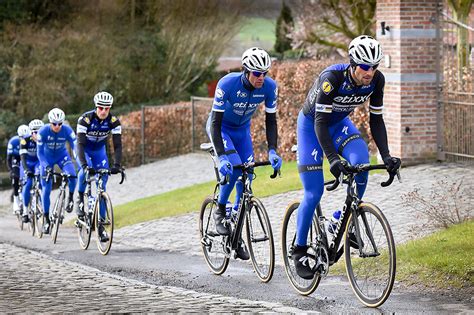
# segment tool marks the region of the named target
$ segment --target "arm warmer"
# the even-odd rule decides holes
[[[87,165],[87,164],[84,151],[84,146],[86,142],[86,134],[84,133],[78,133],[77,136],[77,157],[82,168],[83,165]]]
[[[10,171],[11,173],[12,168],[12,164],[13,156],[12,154],[9,154],[8,153],[7,158],[6,162],[8,171]]]
[[[276,150],[277,146],[278,135],[277,124],[276,113],[266,113],[266,135],[268,146],[268,150],[272,150],[270,149]]]
[[[372,135],[379,151],[382,158],[389,156],[388,142],[386,128],[384,123],[383,116],[381,115],[370,114],[370,127]]]
[[[222,137],[221,130],[222,123],[224,112],[220,112],[212,111],[211,114],[211,123],[210,130],[211,140],[216,151],[217,156],[220,156],[225,154],[225,150]]]
[[[26,158],[26,154],[22,154],[20,155],[22,166],[23,166],[23,170],[26,171],[30,169],[27,167]]]
[[[122,145],[121,134],[113,134],[112,139],[114,148],[115,164],[115,165],[121,165],[122,155]]]

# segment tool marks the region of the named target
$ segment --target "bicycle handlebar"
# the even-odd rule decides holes
[[[98,169],[100,170],[96,170],[93,176],[96,174],[103,175],[116,175],[111,173],[110,169]],[[120,184],[122,184],[126,178],[126,175],[124,169],[122,168],[119,173],[121,174],[121,179],[119,183]],[[85,183],[86,181],[88,182],[92,181],[91,177],[91,173],[90,175],[88,171],[84,179]]]
[[[240,169],[246,171],[253,168],[263,166],[271,165],[271,162],[267,160],[268,161],[249,162],[233,166],[233,169]],[[227,175],[225,177],[221,177],[221,180],[218,182],[222,185],[224,185],[229,182],[231,176]],[[276,178],[280,173],[280,170],[274,170],[273,174],[269,177],[272,179]]]
[[[386,166],[383,164],[372,165],[368,164],[361,164],[352,166],[349,165],[345,167],[348,174],[356,174],[367,171],[380,169],[387,170]],[[335,190],[344,179],[344,174],[340,174],[342,175],[337,179],[326,182],[323,184],[326,186],[326,190],[329,191]],[[401,177],[398,169],[396,173],[389,172],[389,179],[386,181],[381,183],[381,187],[387,187],[391,185],[396,175],[399,181],[401,182]]]

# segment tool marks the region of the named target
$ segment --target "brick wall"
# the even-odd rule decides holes
[[[435,159],[437,151],[437,100],[436,77],[436,28],[435,19],[438,0],[378,0],[377,5],[377,38],[381,43],[384,53],[390,60],[390,66],[381,65],[380,69],[386,77],[384,104],[385,108],[384,116],[388,132],[391,154],[402,158],[407,165]],[[382,36],[380,24],[383,20],[391,30]]]

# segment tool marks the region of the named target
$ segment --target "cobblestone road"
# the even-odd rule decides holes
[[[385,189],[379,184],[387,179],[386,174],[374,174],[370,176],[369,183],[364,200],[375,203],[385,214],[391,225],[395,241],[401,243],[413,238],[412,230],[423,222],[416,219],[412,209],[403,204],[402,199],[403,195],[416,189],[422,194],[428,196],[434,184],[442,179],[450,181],[461,180],[468,187],[474,187],[474,168],[453,164],[430,164],[403,168],[402,173],[402,184],[395,180],[393,184]],[[201,255],[200,246],[192,246],[188,244],[199,244],[198,219],[198,212],[188,214],[146,222],[123,228],[116,232],[117,242],[128,245],[164,250],[177,251],[189,254]],[[280,255],[281,224],[285,210],[289,203],[294,200],[298,201],[302,199],[303,193],[301,190],[276,195],[262,199],[271,220],[276,249],[277,264],[283,264]],[[336,209],[341,208],[345,195],[345,189],[339,188],[333,192],[325,192],[322,201],[323,212],[327,217]],[[428,229],[423,229],[424,233],[433,232]],[[253,185],[259,185],[257,180]],[[474,200],[470,203],[474,204]]]
[[[196,313],[237,312],[282,312],[286,313],[301,312],[300,310],[276,303],[253,301],[212,294],[203,293],[174,287],[156,286],[102,272],[96,269],[73,263],[56,260],[44,255],[14,246],[0,243],[0,312],[15,312],[41,313],[61,312],[73,313],[82,312],[105,312],[109,313],[124,312]]]

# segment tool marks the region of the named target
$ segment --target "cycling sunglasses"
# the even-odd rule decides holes
[[[361,64],[356,65],[359,66],[362,70],[367,71],[371,70],[369,69],[376,70],[379,65],[378,64],[376,65],[370,66],[372,65]]]
[[[260,77],[263,73],[264,78],[266,76],[268,72],[262,72],[256,71],[252,71],[252,74],[256,77]]]
[[[102,106],[96,106],[96,108],[100,111],[105,111],[109,109],[110,109],[110,107]]]
[[[56,123],[52,122],[52,125],[55,126],[60,126],[64,123],[60,122],[62,123]]]

